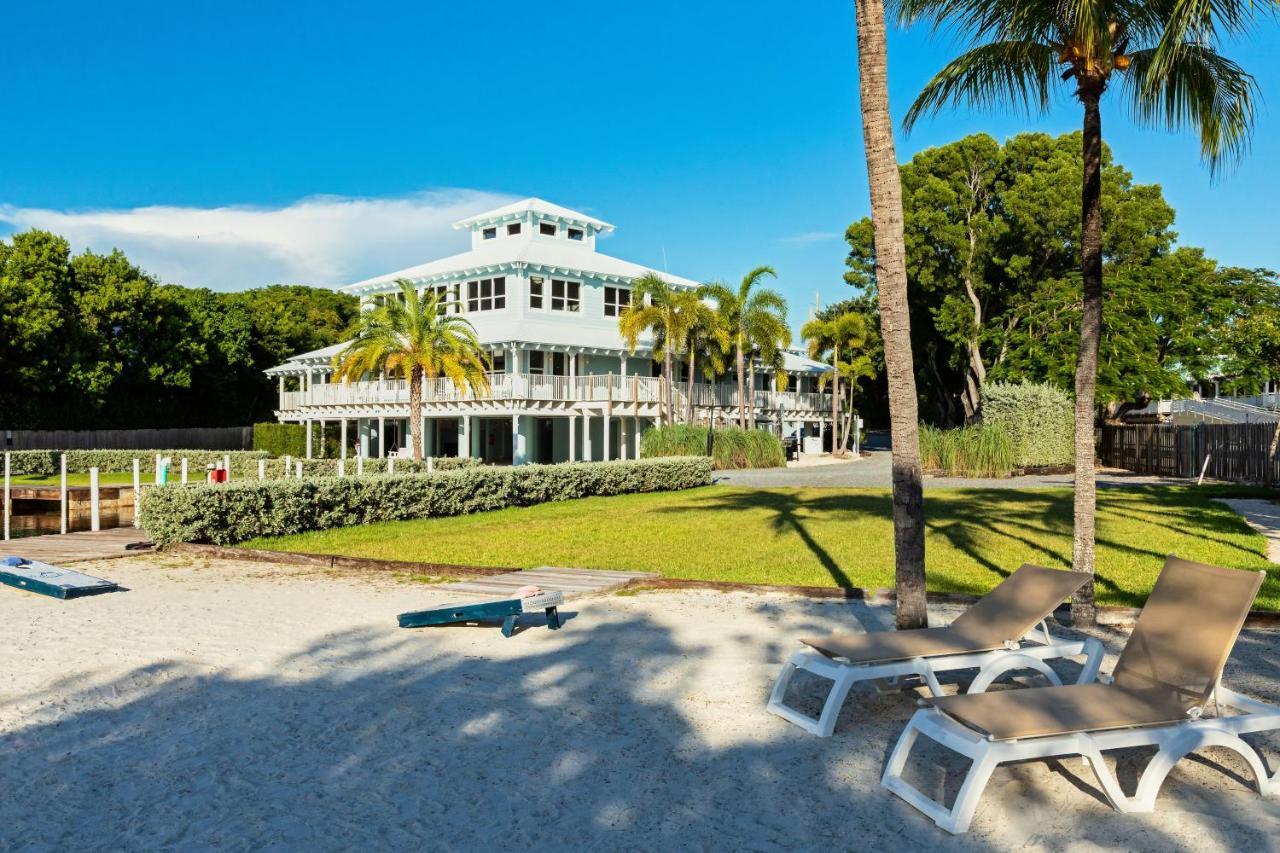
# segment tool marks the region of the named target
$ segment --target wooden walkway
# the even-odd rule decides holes
[[[635,579],[656,578],[658,574],[651,572],[632,572],[552,567],[539,568],[466,579],[460,581],[436,585],[430,588],[432,593],[440,593],[438,606],[468,601],[500,600],[513,598],[516,590],[525,586],[537,586],[546,591],[561,591],[567,600],[577,596],[606,592],[618,589]]]
[[[145,531],[129,527],[108,529],[95,532],[87,531],[16,538],[5,542],[0,540],[0,551],[5,555],[15,555],[55,565],[62,565],[83,561],[115,558],[137,554],[151,549],[152,545]],[[146,546],[130,548],[141,544]]]

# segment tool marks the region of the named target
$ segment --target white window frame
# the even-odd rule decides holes
[[[531,310],[545,311],[547,302],[547,279],[542,276],[530,276],[529,281],[529,306]],[[538,291],[535,295],[534,289],[536,285]],[[536,298],[538,304],[533,304]]]
[[[482,240],[489,240],[496,239],[498,235],[498,230],[496,226],[490,226],[481,229]]]
[[[506,306],[506,276],[492,276],[484,279],[474,279],[467,281],[467,297],[466,312],[475,313],[499,310],[504,310]],[[483,296],[485,283],[489,284],[489,296]],[[472,285],[475,285],[475,296],[472,296]],[[501,294],[496,293],[499,286],[502,290]]]
[[[545,237],[558,237],[561,230],[558,223],[546,220],[540,220],[538,223],[538,235]],[[548,234],[543,231],[544,227],[549,227],[553,229],[552,233]]]
[[[611,317],[619,317],[623,311],[631,306],[631,301],[632,289],[627,287],[607,285],[604,288],[604,316]],[[626,294],[626,300],[625,304],[620,301],[617,296],[624,293]],[[614,292],[614,301],[609,300],[610,291]]]
[[[582,282],[570,279],[550,279],[551,286],[548,303],[549,310],[558,313],[566,313],[581,314]],[[577,290],[577,298],[571,300],[569,296],[570,286],[575,286]],[[558,297],[555,294],[555,287],[557,283],[562,285],[562,296]],[[562,307],[556,308],[557,298],[562,303]]]

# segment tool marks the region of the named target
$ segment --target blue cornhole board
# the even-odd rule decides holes
[[[548,627],[553,630],[559,629],[560,623],[557,607],[563,603],[563,592],[553,591],[523,598],[467,604],[459,604],[426,610],[405,613],[398,615],[398,623],[400,628],[415,628],[441,625],[502,620],[501,634],[509,638],[514,632],[520,616],[540,610],[544,611]]]
[[[62,599],[67,599],[119,590],[119,585],[114,582],[64,569],[45,563],[14,556],[0,558],[0,583],[31,592]]]

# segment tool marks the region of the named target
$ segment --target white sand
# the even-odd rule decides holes
[[[588,598],[565,607],[573,616],[559,633],[537,626],[507,640],[494,628],[396,629],[394,615],[431,600],[430,587],[394,579],[172,557],[138,557],[82,567],[123,582],[130,591],[67,603],[0,588],[0,849],[495,849],[933,849],[1273,849],[1280,834],[1280,801],[1261,799],[1241,782],[1242,762],[1216,750],[1174,769],[1154,815],[1121,815],[1104,804],[1091,775],[1076,761],[1031,763],[996,771],[968,837],[953,839],[877,785],[886,754],[915,705],[912,695],[854,691],[833,739],[816,739],[764,712],[764,698],[793,637],[842,625],[888,626],[892,615],[883,608],[773,596],[688,592]],[[1280,701],[1280,636],[1248,630],[1227,673],[1236,688]],[[960,765],[928,750],[918,759],[916,783],[955,790]]]

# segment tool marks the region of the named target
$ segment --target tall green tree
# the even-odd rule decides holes
[[[695,385],[698,368],[702,367],[705,375],[712,379],[725,371],[725,355],[731,350],[732,338],[721,314],[707,302],[710,292],[710,285],[704,285],[696,289],[683,291],[675,295],[685,336],[682,351],[687,365],[685,422],[693,423],[695,415]]]
[[[849,388],[859,378],[872,376],[870,356],[865,352],[869,336],[866,319],[857,311],[848,311],[830,318],[815,317],[802,327],[801,336],[808,341],[810,358],[827,361],[833,369],[822,377],[822,383],[831,385],[832,403],[832,455],[844,455],[848,442],[848,428],[842,429],[841,406],[842,379]]]
[[[760,266],[746,274],[736,290],[722,283],[711,283],[705,287],[704,294],[715,302],[723,324],[731,336],[736,369],[739,404],[739,427],[749,429],[754,423],[754,388],[755,358],[774,367],[791,340],[785,299],[776,291],[762,286],[763,279],[776,277],[776,272],[770,266]],[[749,408],[753,416],[748,418]]]
[[[654,356],[661,359],[663,366],[663,422],[670,425],[675,422],[673,387],[673,364],[675,355],[687,335],[687,323],[690,318],[682,309],[680,291],[654,272],[633,280],[631,302],[619,315],[619,330],[631,353],[636,350],[640,337],[650,333],[654,339]]]
[[[387,300],[386,304],[361,314],[355,337],[334,360],[335,378],[341,381],[358,380],[369,374],[381,372],[400,373],[407,377],[409,386],[409,410],[412,433],[412,459],[420,461],[423,455],[422,383],[424,379],[448,378],[456,388],[478,395],[487,394],[490,386],[488,376],[492,364],[470,321],[459,315],[439,311],[439,299],[433,289],[421,296],[411,281],[397,280],[401,298]]]
[[[1045,3],[1034,0],[898,0],[904,21],[927,20],[938,26],[953,26],[970,40],[970,49],[949,63],[929,82],[906,116],[906,126],[950,103],[986,107],[1001,103],[1043,112],[1049,109],[1055,77],[1071,85],[1083,109],[1081,219],[1082,309],[1076,379],[1075,530],[1073,540],[1073,569],[1091,575],[1089,582],[1073,599],[1082,621],[1094,620],[1093,584],[1096,507],[1094,460],[1095,390],[1103,309],[1102,97],[1117,77],[1139,122],[1175,129],[1189,126],[1199,132],[1202,154],[1213,169],[1244,151],[1252,127],[1256,86],[1254,78],[1216,49],[1223,35],[1243,34],[1263,5],[1239,0],[1080,0],[1074,3]]]

